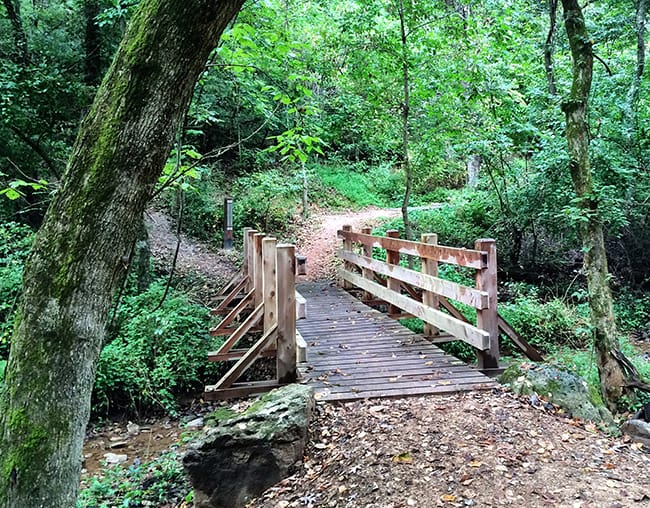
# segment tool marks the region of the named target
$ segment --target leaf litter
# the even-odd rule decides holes
[[[398,508],[411,506],[422,507],[511,506],[527,507],[616,508],[631,506],[650,506],[650,454],[647,449],[621,438],[609,436],[590,423],[568,418],[554,410],[541,410],[532,406],[526,398],[520,398],[503,389],[491,391],[401,399],[360,401],[336,405],[319,402],[315,409],[304,459],[294,475],[268,490],[250,503],[249,508],[350,507]]]

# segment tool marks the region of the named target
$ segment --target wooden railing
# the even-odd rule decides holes
[[[479,369],[486,371],[499,369],[499,317],[497,309],[497,261],[496,242],[491,239],[476,240],[475,249],[463,249],[439,245],[435,234],[423,235],[420,242],[399,239],[397,231],[388,231],[386,237],[371,235],[368,228],[355,233],[350,226],[345,226],[337,234],[344,240],[340,255],[344,262],[343,266],[339,271],[340,283],[347,288],[355,286],[365,291],[363,299],[370,301],[373,296],[389,305],[389,314],[398,315],[398,309],[424,322],[424,334],[436,342],[459,340],[465,341],[476,349]],[[466,286],[438,277],[438,263],[447,263],[475,270],[475,286]],[[476,309],[476,325],[470,324],[448,299],[460,302]],[[422,272],[399,265],[401,256],[410,256],[420,260]],[[373,248],[385,251],[386,262],[373,258]]]
[[[242,270],[222,291],[222,298],[218,306],[212,310],[211,314],[224,316],[218,325],[209,332],[214,336],[227,336],[219,350],[208,354],[209,361],[237,361],[215,385],[207,386],[204,395],[206,399],[222,399],[266,391],[278,386],[295,381],[297,376],[296,361],[297,350],[296,339],[296,315],[304,313],[304,303],[295,292],[296,260],[295,246],[286,244],[278,244],[276,239],[246,227],[244,231],[244,260]],[[242,374],[260,357],[276,357],[276,378],[269,381],[237,383]],[[248,348],[240,349],[234,348],[242,338],[253,332],[259,332],[262,336]]]

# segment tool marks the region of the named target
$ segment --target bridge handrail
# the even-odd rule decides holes
[[[441,329],[450,334],[449,340],[463,340],[476,348],[479,369],[484,370],[498,369],[499,351],[499,318],[497,308],[497,269],[496,242],[491,239],[476,240],[475,249],[461,249],[437,244],[437,235],[423,235],[421,243],[398,238],[399,233],[394,230],[388,231],[386,237],[372,235],[369,228],[364,228],[361,233],[353,231],[351,226],[346,225],[337,233],[344,241],[339,254],[345,263],[338,273],[343,287],[355,286],[364,289],[366,301],[372,295],[389,304],[389,312],[394,314],[399,309],[422,320],[425,324],[425,334],[433,339],[440,336]],[[450,263],[475,269],[475,287],[464,286],[438,277],[438,262]],[[476,308],[476,326],[440,310],[440,302],[448,297]],[[419,258],[422,264],[422,273],[400,266],[400,255],[407,255]],[[373,258],[373,247],[386,250],[386,262]],[[415,292],[414,287],[422,290],[421,302],[414,298]],[[380,275],[386,277],[385,285],[377,281]]]

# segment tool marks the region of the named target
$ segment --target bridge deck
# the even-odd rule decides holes
[[[307,362],[298,367],[305,382],[315,387],[317,399],[331,401],[346,401],[369,398],[382,398],[457,392],[492,388],[496,384],[491,379],[459,360],[447,354],[419,335],[412,332],[387,316],[365,305],[343,290],[327,283],[300,283],[297,289],[307,300],[307,319],[298,321],[297,327],[307,344]]]

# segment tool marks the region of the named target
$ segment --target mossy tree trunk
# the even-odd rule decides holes
[[[584,269],[586,273],[594,344],[604,400],[611,409],[616,409],[617,403],[626,390],[626,374],[616,357],[620,355],[618,339],[608,278],[608,271],[602,222],[595,193],[590,166],[589,147],[589,130],[587,122],[587,111],[593,71],[593,56],[592,43],[587,32],[581,8],[577,0],[562,0],[565,26],[569,41],[573,60],[573,78],[570,96],[563,102],[562,107],[566,117],[566,132],[570,162],[570,171],[583,219],[580,225],[584,254]]]
[[[96,368],[112,297],[124,274],[126,262],[146,204],[169,153],[173,135],[187,107],[195,83],[223,30],[239,9],[244,0],[143,0],[133,17],[114,60],[81,127],[61,187],[48,210],[25,268],[22,299],[18,313],[0,406],[0,507],[75,507],[82,457],[82,447]]]

